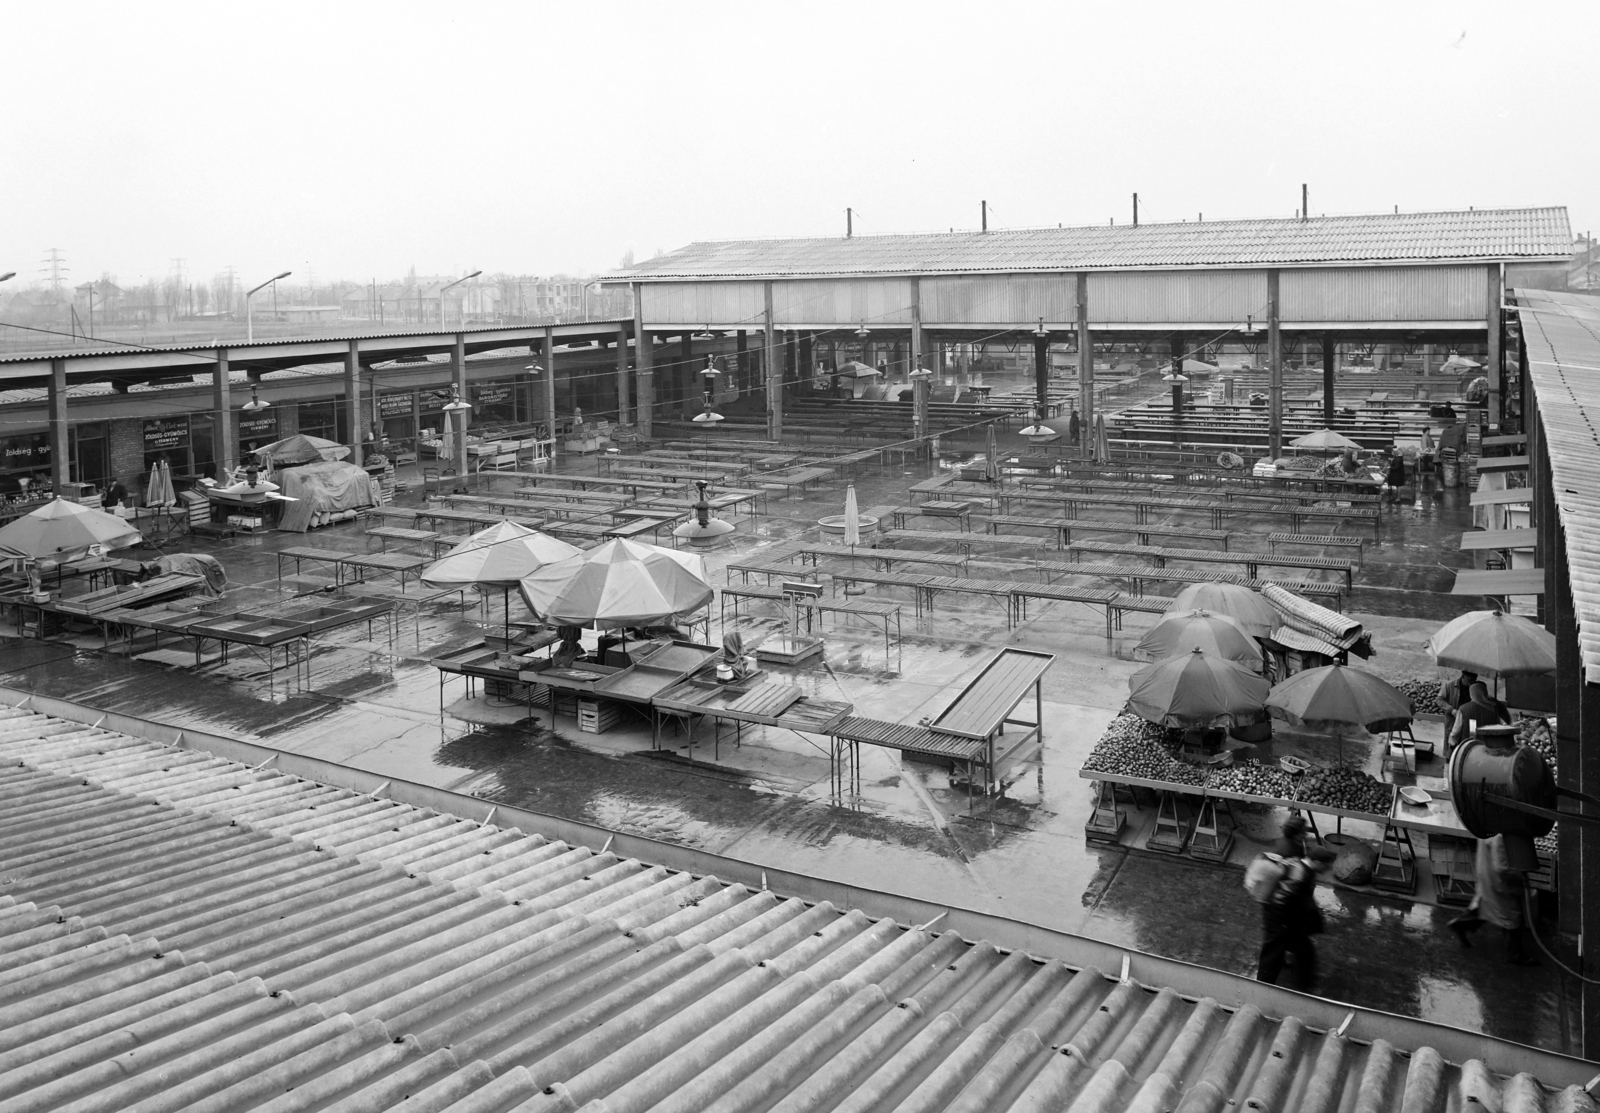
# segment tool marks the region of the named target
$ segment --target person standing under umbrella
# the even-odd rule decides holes
[[[1437,694],[1438,702],[1448,709],[1447,715],[1446,732],[1447,739],[1453,734],[1455,725],[1454,717],[1459,709],[1471,700],[1471,687],[1477,680],[1477,673],[1463,668],[1457,680],[1442,682]]]
[[[1471,698],[1457,709],[1455,724],[1450,736],[1449,752],[1471,737],[1474,722],[1481,726],[1510,724],[1509,708],[1489,693],[1487,685],[1480,681],[1476,681],[1470,685],[1469,693]]]

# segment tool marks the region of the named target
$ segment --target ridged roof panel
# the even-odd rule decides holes
[[[1308,220],[1270,219],[875,236],[699,242],[606,276],[610,280],[670,281],[703,278],[774,278],[1208,267],[1248,267],[1391,263],[1409,264],[1475,260],[1564,259],[1571,255],[1572,239],[1565,207],[1317,217]]]
[[[0,712],[0,1110],[124,1113],[310,1110],[644,1113],[918,1110],[969,1113],[1056,1109],[1439,1109],[1595,1110],[1579,1086],[1548,1091],[1528,1074],[1495,1075],[1478,1059],[1452,1065],[1430,1047],[1396,1048],[1215,1000],[919,928],[504,829],[23,710]],[[1519,1049],[1483,1039],[1484,1055],[1515,1061]]]

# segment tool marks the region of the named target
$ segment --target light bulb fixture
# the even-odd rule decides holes
[[[442,406],[442,411],[446,413],[455,413],[468,411],[472,409],[470,403],[460,400],[458,386],[453,383],[451,387],[451,401]]]
[[[1039,410],[1037,406],[1029,408],[1029,424],[1019,431],[1019,435],[1032,439],[1054,436],[1055,430],[1042,424]]]
[[[544,370],[540,364],[535,363],[524,366],[524,370],[534,377],[542,374]]]
[[[1255,335],[1258,331],[1253,322],[1253,315],[1247,315],[1247,319],[1244,325],[1240,330],[1243,335]]]
[[[706,366],[701,372],[703,376],[709,378],[719,377],[723,374],[715,365],[715,356],[706,356],[707,362]]]
[[[1048,338],[1051,332],[1044,326],[1044,317],[1039,317],[1039,325],[1037,329],[1033,331],[1033,335],[1039,338]]]
[[[698,547],[709,547],[719,538],[734,532],[735,528],[731,522],[713,517],[707,494],[708,481],[696,480],[699,494],[694,506],[694,518],[676,527],[673,532],[674,537]]]
[[[1175,383],[1188,383],[1190,380],[1187,376],[1170,371],[1162,375],[1162,382]]]
[[[691,419],[693,423],[702,424],[710,424],[723,421],[724,416],[712,410],[712,396],[710,391],[704,391],[703,396],[703,411]]]
[[[908,373],[908,378],[913,379],[929,379],[933,377],[933,370],[919,367],[913,370]]]
[[[691,334],[691,340],[714,340],[718,338],[716,334],[711,331],[709,324],[703,326],[701,331]]]
[[[253,384],[251,398],[248,402],[244,403],[241,408],[242,412],[252,414],[257,413],[265,409],[270,408],[270,403],[259,399],[257,387]]]
[[[864,318],[859,328],[853,334],[859,338],[865,339],[870,336],[871,330],[866,326]]]

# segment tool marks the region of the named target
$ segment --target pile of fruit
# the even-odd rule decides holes
[[[1293,799],[1312,804],[1377,815],[1387,815],[1392,804],[1394,789],[1392,785],[1377,780],[1362,771],[1346,768],[1333,768],[1309,772],[1298,778]]]
[[[1445,714],[1446,708],[1437,701],[1438,683],[1419,678],[1413,678],[1395,683],[1395,687],[1410,699],[1415,714]]]
[[[1280,799],[1289,798],[1293,782],[1287,772],[1279,767],[1264,765],[1255,758],[1240,760],[1229,766],[1214,766],[1206,782],[1206,787],[1217,790]]]
[[[1552,730],[1547,720],[1541,717],[1524,717],[1519,722],[1519,742],[1536,750],[1544,757],[1553,777],[1557,770],[1557,762],[1555,742]]]
[[[1156,781],[1200,786],[1204,779],[1204,768],[1174,758],[1175,742],[1168,739],[1179,737],[1163,727],[1126,713],[1113,720],[1085,762],[1083,770]]]

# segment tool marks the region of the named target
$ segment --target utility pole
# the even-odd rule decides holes
[[[48,275],[48,282],[54,294],[59,299],[62,284],[70,267],[66,266],[60,249],[52,247],[47,250],[47,258],[41,261],[45,265],[45,269],[41,272]]]
[[[847,207],[846,211],[847,219],[847,238],[853,238],[853,209]]]
[[[1308,184],[1303,182],[1302,190],[1301,218],[1303,222],[1307,220],[1309,215],[1308,198]]]
[[[987,232],[987,203],[985,199],[980,202],[981,208],[981,231]]]
[[[1138,227],[1139,219],[1138,207],[1139,209],[1138,193],[1134,192],[1132,196],[1132,219],[1133,226]]]

